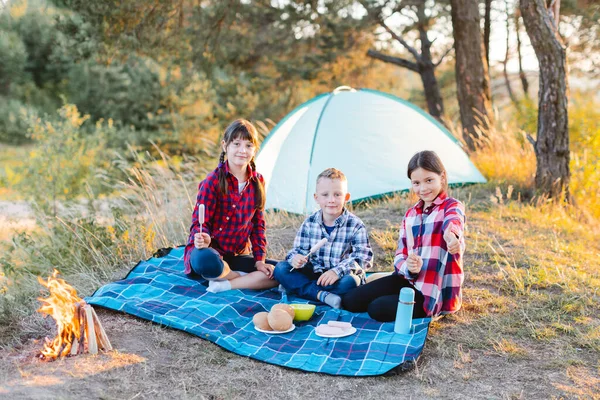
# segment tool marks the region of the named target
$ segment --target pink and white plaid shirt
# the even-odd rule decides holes
[[[462,301],[462,284],[464,280],[463,267],[463,256],[465,248],[464,234],[465,214],[464,204],[442,192],[428,208],[424,209],[424,201],[420,201],[406,212],[400,230],[398,245],[394,260],[395,272],[409,281],[418,290],[424,295],[424,310],[428,316],[452,313],[460,309]],[[460,253],[453,255],[449,253],[443,235],[448,226],[459,239],[460,245]],[[417,275],[409,272],[406,263],[407,256],[413,252],[420,256],[423,260],[423,267]]]

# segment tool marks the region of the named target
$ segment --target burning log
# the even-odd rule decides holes
[[[51,295],[47,298],[38,298],[43,304],[38,311],[51,316],[56,321],[58,330],[56,337],[52,340],[46,338],[44,347],[39,357],[48,360],[54,360],[59,357],[72,356],[86,352],[97,355],[99,348],[103,351],[112,351],[112,346],[104,329],[94,309],[78,296],[74,288],[67,284],[64,280],[57,278],[58,271],[55,270],[53,274],[46,282],[40,278],[37,278],[41,284],[49,289]]]
[[[86,337],[88,345],[88,352],[91,354],[98,354],[98,347],[96,337],[96,335],[93,318],[91,306],[85,304],[84,308],[86,319]]]

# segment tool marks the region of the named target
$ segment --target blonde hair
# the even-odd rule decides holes
[[[331,180],[338,179],[342,181],[343,182],[347,182],[347,179],[344,173],[337,169],[333,168],[327,168],[317,176],[316,182],[318,183],[320,179],[324,178],[331,179]]]

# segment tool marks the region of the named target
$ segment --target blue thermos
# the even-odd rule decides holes
[[[415,301],[414,302],[415,293],[412,288],[405,287],[401,289],[399,296],[398,305],[394,329],[394,333],[405,334],[409,334],[411,329],[412,321],[413,310]]]

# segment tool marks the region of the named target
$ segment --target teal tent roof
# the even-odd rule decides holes
[[[328,167],[337,168],[347,175],[351,200],[367,199],[408,189],[411,185],[406,173],[409,159],[418,151],[433,150],[440,156],[447,170],[450,184],[478,183],[487,181],[469,159],[459,143],[446,129],[427,113],[409,102],[389,94],[367,89],[355,90],[344,86],[329,93],[320,95],[297,107],[275,126],[263,143],[256,160],[257,170],[265,176],[267,196],[266,208],[305,214],[317,209],[313,196],[317,175]]]

